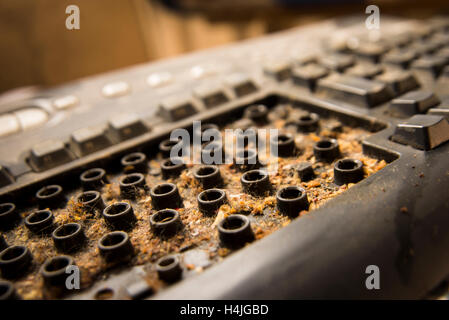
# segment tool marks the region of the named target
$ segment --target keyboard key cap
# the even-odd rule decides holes
[[[387,52],[388,51],[388,47],[384,44],[376,42],[368,42],[364,43],[361,43],[357,49],[355,51],[356,55],[361,58],[369,61],[373,63],[378,63],[380,60],[381,56]]]
[[[171,73],[166,72],[162,72],[160,73],[156,73],[150,74],[147,78],[147,83],[150,87],[154,88],[161,87],[165,85],[167,85],[173,81],[173,77]]]
[[[320,61],[321,65],[322,65],[327,68],[338,72],[342,72],[346,69],[354,65],[355,61],[354,57],[350,55],[338,54],[333,54],[321,58]]]
[[[410,68],[409,67],[412,62],[417,56],[416,52],[412,50],[402,49],[404,50],[395,50],[388,53],[383,57],[382,62],[387,64],[390,65],[400,67],[404,69]]]
[[[119,114],[112,117],[109,121],[109,131],[112,138],[116,141],[122,141],[147,133],[148,129],[139,117],[138,115],[129,113],[124,114]]]
[[[410,35],[411,34],[406,32],[398,35],[396,35],[392,38],[388,39],[389,44],[393,47],[403,48],[408,45],[413,41],[413,37]]]
[[[95,127],[87,127],[78,130],[72,133],[71,138],[70,144],[72,149],[77,156],[81,157],[87,155],[105,148],[111,145],[111,143],[105,134],[105,130],[103,128]]]
[[[211,64],[206,64],[202,65],[197,65],[193,66],[190,70],[190,75],[195,79],[200,79],[216,74],[218,70],[217,70],[215,65]]]
[[[292,71],[292,77],[295,84],[301,86],[305,87],[313,91],[315,87],[317,80],[324,77],[328,75],[329,71],[325,68],[319,65],[313,64],[307,64],[307,65],[294,68]]]
[[[79,100],[76,96],[72,95],[68,95],[55,99],[53,102],[53,106],[58,110],[65,110],[73,107],[79,104]]]
[[[411,66],[414,70],[427,72],[433,76],[434,78],[438,77],[438,76],[446,64],[447,63],[445,59],[440,57],[434,56],[425,56],[420,58],[413,62]]]
[[[437,52],[435,54],[436,57],[439,57],[445,59],[447,65],[449,62],[449,46],[448,46],[441,49]]]
[[[123,96],[129,94],[131,89],[128,83],[124,81],[118,81],[116,82],[110,83],[105,85],[102,89],[102,93],[105,97],[109,98],[113,98]]]
[[[319,80],[317,86],[319,93],[329,97],[344,101],[359,106],[369,108],[373,107],[390,100],[394,93],[383,83],[378,81],[368,80],[363,78],[359,78],[346,75],[341,75],[335,74]]]
[[[439,98],[431,92],[420,90],[416,90],[408,93],[400,97],[395,99],[391,102],[390,109],[391,113],[396,116],[400,117],[401,116],[407,117],[419,113],[425,113],[430,108],[435,106],[439,104],[440,102]]]
[[[449,43],[449,34],[447,33],[437,33],[433,35],[433,37],[428,41],[432,43],[433,43],[439,47],[440,48],[442,48],[448,45]]]
[[[265,74],[277,80],[278,81],[283,81],[289,78],[291,74],[291,70],[290,65],[288,62],[284,61],[278,61],[274,62],[266,62],[263,68]]]
[[[43,125],[48,119],[48,113],[43,110],[39,108],[25,108],[15,112],[15,114],[23,130],[27,130]]]
[[[0,116],[0,137],[2,137],[10,135],[16,133],[20,131],[20,125],[18,120],[16,116],[12,114],[5,114]]]
[[[411,90],[415,89],[419,87],[419,83],[411,72],[407,71],[397,70],[390,70],[376,77],[376,80],[380,81],[384,83],[394,92],[396,96],[403,94]]]
[[[292,57],[296,65],[300,66],[312,63],[316,63],[317,61],[317,57],[314,55],[309,55],[299,54]]]
[[[436,115],[440,115],[445,117],[449,122],[449,97],[447,97],[443,99],[439,105],[429,109],[427,113],[427,114]]]
[[[29,161],[32,168],[36,171],[43,171],[71,161],[74,159],[73,155],[66,148],[63,142],[58,140],[47,140],[36,145],[31,149],[30,154]]]
[[[438,106],[439,107],[429,109],[427,113],[427,114],[431,115],[435,115],[444,116],[449,122],[449,107],[447,108],[440,107]]]
[[[360,63],[350,68],[346,71],[346,74],[357,77],[368,78],[366,79],[371,79],[380,74],[383,72],[383,68],[381,66],[369,63]]]
[[[225,80],[225,85],[226,85],[232,88],[236,96],[239,97],[252,93],[258,90],[254,82],[250,77],[243,73],[235,73],[228,76]]]
[[[424,55],[431,54],[438,50],[441,46],[439,44],[431,42],[423,42],[419,41],[419,42],[412,43],[409,47],[409,49],[413,51],[419,56]]]
[[[159,112],[162,117],[167,121],[172,122],[178,121],[191,116],[197,113],[196,109],[192,103],[192,97],[189,95],[183,94],[185,95],[173,96],[168,98],[163,101],[160,105]]]
[[[6,167],[0,165],[0,188],[8,185],[14,182],[14,178]]]
[[[393,141],[412,146],[412,147],[423,150],[430,150],[435,148],[445,142],[449,141],[449,123],[447,119],[442,116],[432,115],[415,115],[407,121],[396,126],[395,132],[392,138]]]
[[[206,107],[210,108],[227,102],[229,100],[221,86],[217,84],[206,83],[206,84],[200,86],[194,89],[194,93],[196,97],[203,101]]]

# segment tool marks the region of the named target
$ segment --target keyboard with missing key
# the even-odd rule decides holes
[[[362,20],[349,16],[256,39],[77,81],[61,87],[41,91],[36,96],[1,106],[0,125],[0,222],[1,230],[0,247],[1,297],[31,299],[180,299],[352,298],[422,298],[449,274],[449,157],[449,18],[439,17],[423,21],[384,17],[381,30],[366,30]],[[202,143],[201,150],[177,161],[169,153],[180,141],[169,138],[171,131],[185,127],[191,136],[232,130],[231,139]],[[379,266],[383,290],[366,290],[366,268],[371,265]],[[260,147],[262,129],[276,129],[276,135],[267,138],[268,151],[274,146],[279,152],[274,156]],[[250,137],[241,148],[232,148],[239,133],[236,129],[246,130]],[[79,290],[75,280],[67,285],[70,270],[79,270]],[[220,156],[210,163],[206,156],[229,153],[227,160]],[[192,124],[201,121],[201,130]]]

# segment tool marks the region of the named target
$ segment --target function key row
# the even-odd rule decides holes
[[[72,133],[67,147],[61,140],[54,140],[44,141],[36,145],[30,150],[29,163],[34,171],[44,171],[92,153],[105,148],[111,145],[146,133],[150,129],[136,114],[120,114],[111,118],[106,127],[96,127],[82,128]],[[224,86],[218,84],[209,84],[198,86],[193,92],[194,96],[201,100],[207,108],[213,107],[231,100],[223,86],[230,87],[236,97],[240,97],[257,91],[258,87],[251,77],[243,73],[234,73],[224,79]],[[49,118],[49,113],[41,108],[25,108],[12,113],[0,115],[0,137],[6,136],[43,125]],[[167,99],[161,102],[159,112],[163,119],[170,122],[181,120],[198,112],[192,102],[193,96],[184,96],[184,100],[180,98]],[[128,83],[121,81],[105,85],[102,90],[103,94],[108,97],[116,97],[124,95],[132,91]],[[52,104],[55,110],[65,110],[79,104],[79,99],[73,95],[68,95],[53,100]],[[0,183],[0,187],[7,185],[14,181],[4,178]],[[156,77],[151,77],[152,85],[156,81]]]
[[[28,162],[31,167],[37,172],[44,171],[84,156],[105,148],[115,143],[127,140],[134,137],[141,135],[149,131],[149,129],[137,115],[133,114],[121,114],[110,119],[107,128],[97,127],[90,127],[79,129],[72,134],[67,145],[60,140],[55,139],[44,141],[34,146],[30,151]]]
[[[44,125],[49,119],[51,110],[64,110],[72,107],[78,104],[78,98],[72,95],[69,95],[54,99],[51,104],[46,104],[46,102],[34,101],[30,103],[33,106],[25,106],[16,110],[0,115],[0,138],[38,127]],[[34,102],[37,105],[33,105]]]
[[[115,143],[121,142],[148,132],[150,129],[136,114],[122,114],[112,117],[108,123],[107,127],[89,127],[80,129],[72,133],[68,146],[59,140],[49,140],[38,144],[31,149],[29,159],[30,166],[36,171],[44,171],[71,161],[78,157],[82,157],[103,149]],[[178,121],[193,115],[198,112],[193,103],[192,96],[187,94],[168,98],[162,101],[159,107],[159,114],[165,121],[172,122]],[[207,107],[213,107],[228,101],[229,97],[225,93],[222,86],[216,85],[209,85],[196,88],[194,92],[196,96],[203,100]],[[256,91],[257,87],[251,79],[243,74],[234,74],[226,80],[228,85],[233,87],[237,96],[242,96]]]
[[[41,142],[31,148],[27,161],[34,171],[39,172],[50,169],[106,148],[112,145],[146,133],[151,129],[137,114],[120,114],[112,117],[106,126],[90,127],[82,128],[72,133],[67,144],[57,138]],[[189,94],[168,98],[160,102],[159,114],[165,121],[172,122],[178,121],[193,115],[198,112],[193,102],[193,97]],[[195,88],[193,94],[203,102],[207,108],[213,107],[225,103],[230,99],[223,86],[216,84],[207,84]],[[240,97],[255,92],[258,88],[255,82],[248,76],[242,73],[234,73],[225,79],[225,85],[233,89],[235,96]],[[7,128],[17,125],[17,118],[12,119],[10,115],[0,117],[0,123],[6,122],[3,127]],[[2,168],[0,186],[11,184],[13,180],[7,173],[6,168]],[[118,91],[110,93],[120,87],[122,89],[126,86],[116,84],[105,89],[109,95],[119,95]],[[58,103],[63,109],[65,105],[72,103],[74,99],[58,99]]]
[[[7,136],[34,128],[43,124],[48,120],[49,116],[47,112],[40,108],[34,107],[29,108],[24,108],[11,113],[8,113],[0,115],[0,138]]]
[[[211,104],[209,95],[218,91],[222,94],[224,94],[224,87],[230,88],[234,95],[239,97],[253,92],[258,89],[253,79],[245,73],[241,72],[237,72],[226,75],[221,83],[217,81],[215,85],[211,86],[210,84],[207,86],[199,85],[194,91],[194,95],[205,103],[206,107],[214,106],[214,103]],[[115,98],[130,94],[132,89],[129,83],[121,81],[105,84],[102,89],[102,95],[108,98]],[[149,86],[156,88],[171,82],[172,76],[168,73],[156,73],[151,75],[146,79]]]

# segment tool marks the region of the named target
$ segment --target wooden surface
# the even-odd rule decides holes
[[[102,1],[92,0],[15,0],[0,2],[0,65],[2,72],[0,83],[0,91],[14,87],[34,84],[51,85],[113,69],[124,67],[128,65],[143,62],[148,60],[142,34],[133,1],[113,0]],[[77,4],[80,8],[81,16],[80,30],[67,30],[65,26],[66,15],[65,9],[68,4]]]
[[[357,12],[364,13],[364,6],[333,6],[332,9],[318,6],[293,9],[259,7],[255,10],[245,6],[227,6],[221,11],[220,0],[213,5],[207,5],[214,1],[185,0],[187,13],[175,12],[168,10],[155,1],[138,0],[4,0],[0,2],[0,66],[2,73],[0,80],[0,93],[13,88],[31,85],[56,85],[67,81],[164,57],[174,56],[186,52],[211,47],[284,29],[337,15]],[[425,16],[436,10],[442,1],[432,0],[418,3],[406,1],[409,5],[405,6],[403,1],[383,0],[381,9],[383,14],[385,6],[395,14],[405,14],[413,11]],[[81,30],[67,30],[65,26],[66,15],[65,8],[72,3],[78,5],[81,12]]]

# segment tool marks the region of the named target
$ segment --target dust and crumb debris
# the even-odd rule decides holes
[[[231,253],[231,251],[229,249],[225,248],[221,248],[219,249],[218,250],[218,255],[221,257],[225,257]]]
[[[221,220],[230,215],[240,213],[251,217],[252,226],[256,239],[260,239],[289,224],[291,220],[277,212],[274,192],[263,198],[256,198],[244,193],[241,188],[240,181],[241,174],[232,163],[219,166],[225,185],[228,203],[221,206],[214,217],[204,216],[198,211],[196,197],[203,189],[193,176],[193,168],[189,165],[179,178],[169,180],[177,185],[184,202],[184,208],[178,208],[184,227],[181,232],[169,240],[164,240],[153,235],[149,222],[150,215],[154,213],[150,196],[144,193],[135,201],[131,201],[137,219],[135,227],[128,233],[136,254],[127,266],[152,264],[165,255],[183,252],[191,248],[198,247],[205,249],[210,259],[216,262],[231,254],[231,250],[219,246],[216,227]],[[312,133],[304,135],[298,134],[295,139],[302,151],[295,157],[279,159],[278,171],[269,177],[274,190],[289,185],[298,185],[306,190],[310,205],[309,210],[300,211],[299,217],[303,217],[338,195],[351,188],[353,184],[338,186],[333,185],[333,164],[316,162],[313,153],[313,145],[323,137],[330,137],[338,140],[342,156],[357,159],[363,162],[365,178],[388,165],[384,160],[379,160],[363,155],[360,141],[370,133],[360,128],[342,127],[340,132],[323,129],[319,135]],[[87,288],[98,279],[106,275],[113,266],[105,264],[99,254],[97,243],[102,236],[110,231],[98,211],[95,215],[88,215],[74,199],[75,194],[72,194],[65,209],[54,210],[55,221],[58,225],[71,222],[81,223],[88,239],[83,249],[72,256],[80,268],[82,288]],[[49,298],[42,295],[43,283],[38,269],[47,258],[58,255],[50,237],[41,237],[31,234],[22,224],[12,232],[7,233],[6,237],[9,243],[18,245],[23,244],[28,246],[33,255],[35,264],[31,273],[16,282],[18,293],[26,299],[34,299]],[[120,200],[120,192],[117,177],[109,177],[109,183],[102,187],[101,193],[106,206]],[[296,164],[305,161],[312,162],[316,176],[313,180],[306,182],[301,181],[296,172]],[[149,269],[145,278],[148,284],[156,291],[166,286],[158,279],[154,268]],[[146,178],[147,185],[151,187],[163,181],[161,176],[149,174]],[[150,169],[159,170],[159,159],[149,161]],[[286,120],[277,120],[276,127],[284,128]],[[203,270],[193,265],[186,265],[188,269],[202,272]],[[270,166],[274,164],[273,158],[268,161]],[[323,118],[323,122],[335,120]],[[24,217],[32,211],[23,212]]]

